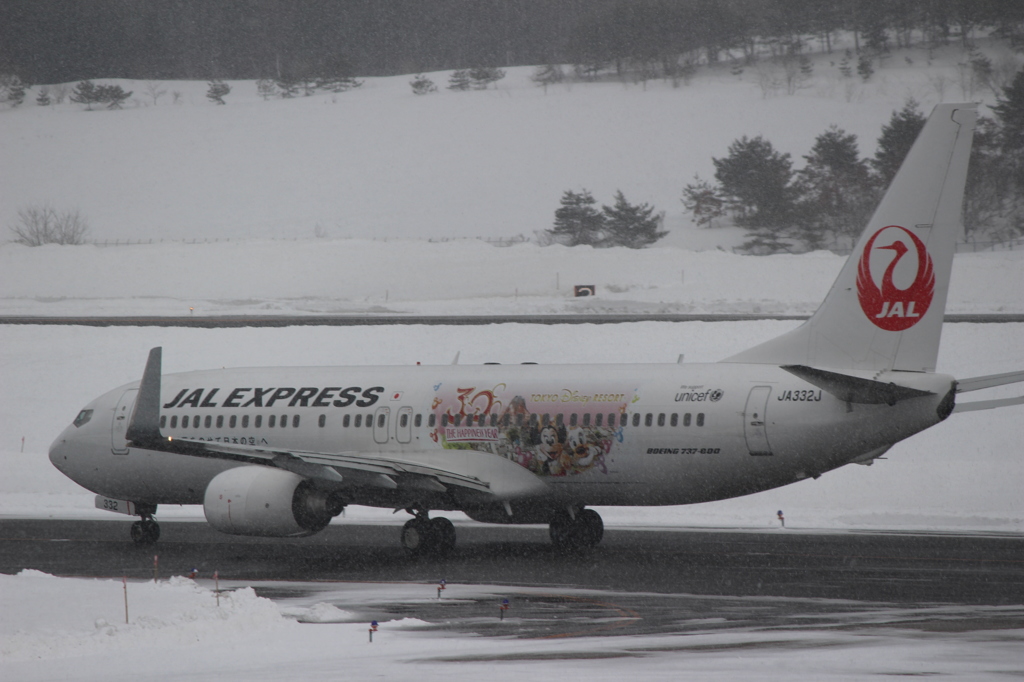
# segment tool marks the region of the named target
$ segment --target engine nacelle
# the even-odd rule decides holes
[[[344,502],[339,495],[319,490],[307,479],[287,471],[266,466],[244,466],[224,471],[213,478],[207,487],[204,498],[204,513],[209,523],[218,530],[229,534],[272,537],[306,536],[318,532],[327,526],[332,518],[344,510]]]

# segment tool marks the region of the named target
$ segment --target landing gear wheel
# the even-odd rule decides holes
[[[430,520],[425,517],[417,517],[407,522],[403,527],[401,535],[402,546],[410,556],[421,556],[429,552],[434,544],[434,535]]]
[[[144,519],[133,524],[131,528],[131,538],[136,545],[150,545],[156,543],[160,536],[160,528],[157,522],[152,519]]]
[[[585,509],[577,514],[576,523],[579,530],[580,538],[584,546],[588,547],[592,547],[598,544],[603,537],[603,522],[599,514],[595,511],[591,509]]]
[[[430,520],[430,525],[431,531],[435,545],[433,553],[439,556],[446,556],[453,550],[456,540],[456,532],[454,526],[450,520],[444,517],[437,517]]]
[[[553,546],[559,551],[580,551],[592,548],[600,542],[603,536],[603,523],[599,513],[589,509],[583,509],[576,513],[575,518],[571,518],[567,512],[558,513],[551,521],[549,527],[549,533]]]

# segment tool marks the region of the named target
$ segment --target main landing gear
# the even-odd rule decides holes
[[[402,546],[410,556],[432,556],[443,557],[450,553],[454,547],[456,539],[455,529],[451,521],[444,517],[429,518],[427,511],[417,511],[407,510],[416,516],[403,526],[401,537]]]
[[[160,529],[159,525],[153,517],[156,511],[156,506],[152,505],[145,508],[140,505],[136,506],[137,511],[141,517],[141,521],[136,521],[131,527],[131,539],[137,545],[150,545],[156,543],[160,536]]]
[[[578,551],[592,548],[600,542],[603,536],[603,522],[599,514],[591,509],[570,509],[560,512],[550,521],[549,532],[552,543],[557,551]]]

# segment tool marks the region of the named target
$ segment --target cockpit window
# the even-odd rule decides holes
[[[93,409],[84,409],[78,414],[73,422],[75,427],[79,427],[85,424],[90,421],[93,414]]]

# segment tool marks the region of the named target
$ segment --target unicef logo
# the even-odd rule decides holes
[[[709,397],[710,402],[718,402],[723,397],[724,393],[723,389],[715,389],[710,392]]]

